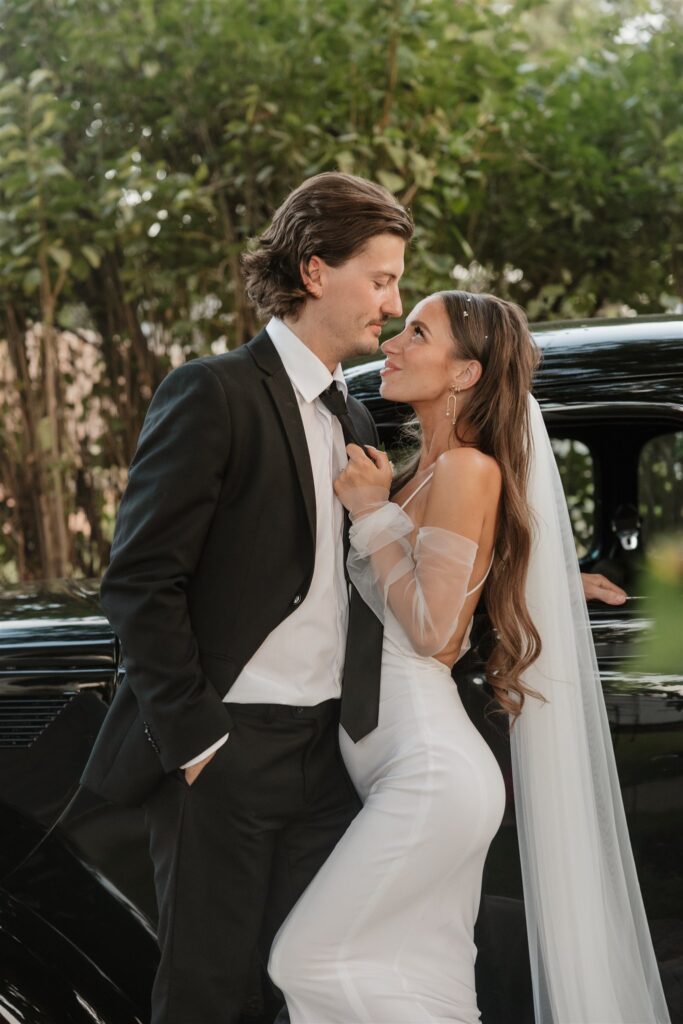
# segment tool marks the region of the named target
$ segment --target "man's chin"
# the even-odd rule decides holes
[[[369,335],[364,335],[358,344],[358,355],[368,355],[376,353],[379,349],[379,345],[380,337],[374,334],[374,332]]]

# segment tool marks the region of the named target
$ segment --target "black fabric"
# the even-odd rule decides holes
[[[357,437],[351,420],[349,415],[346,401],[343,393],[335,381],[319,395],[320,400],[328,409],[332,414],[338,418],[341,424],[346,444],[352,443],[360,446],[365,449],[365,447]]]
[[[337,741],[339,701],[329,700],[312,709],[278,705],[230,704],[233,728],[227,740],[190,786],[180,770],[170,773],[145,804],[158,903],[161,956],[153,988],[151,1024],[235,1024],[242,1019],[250,969],[257,951],[265,968],[273,938],[285,917],[338,842],[361,805],[344,767]]]
[[[192,361],[172,371],[158,387],[147,412],[118,514],[110,562],[101,584],[101,603],[120,641],[124,672],[79,782],[104,799],[145,808],[159,909],[160,962],[153,993],[152,1024],[226,1024],[237,1022],[256,945],[266,959],[275,931],[361,807],[343,765],[337,740],[340,701],[325,702],[315,708],[230,704],[223,700],[243,668],[271,632],[307,598],[315,562],[316,510],[313,476],[304,429],[292,383],[266,331],[238,350]],[[362,404],[350,398],[346,415],[356,438],[377,444],[377,429]],[[228,738],[190,786],[181,767],[227,733]],[[354,626],[355,643],[365,642]]]
[[[373,612],[363,600],[354,586],[350,585],[349,621],[342,689],[341,723],[351,739],[357,742],[374,729],[378,723],[383,627]],[[319,397],[323,403],[340,421],[346,443],[360,444],[355,436],[344,395],[334,381]],[[349,516],[345,510],[345,559],[348,552],[348,542]]]
[[[80,780],[81,784],[107,800],[139,806],[166,775],[214,743],[232,727],[231,713],[222,698],[264,640],[306,598],[315,564],[316,511],[313,478],[304,429],[292,384],[266,330],[237,350],[191,361],[171,372],[157,388],[145,419],[118,514],[110,563],[101,584],[101,604],[121,642],[126,675],[117,690]],[[375,424],[361,403],[349,397],[347,417],[357,439],[377,444]],[[379,659],[372,661],[379,678]]]

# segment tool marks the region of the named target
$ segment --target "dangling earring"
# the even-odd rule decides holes
[[[456,393],[461,389],[454,384],[450,385],[450,391],[447,402],[446,416],[451,418],[452,425],[455,425],[456,421],[456,416],[457,402]]]

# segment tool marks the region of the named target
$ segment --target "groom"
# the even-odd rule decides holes
[[[245,264],[247,292],[268,321],[267,328],[237,351],[191,361],[173,371],[157,389],[147,413],[119,511],[109,567],[101,584],[102,605],[121,641],[126,671],[80,781],[105,799],[145,807],[159,913],[160,961],[152,992],[152,1024],[235,1024],[239,1019],[256,948],[266,960],[274,934],[361,806],[342,763],[337,742],[338,720],[356,740],[376,725],[382,628],[345,579],[345,517],[332,484],[346,464],[345,443],[377,444],[376,429],[365,407],[347,395],[341,360],[375,352],[383,323],[402,314],[398,285],[413,224],[406,210],[382,187],[349,175],[327,172],[306,181],[286,199]]]

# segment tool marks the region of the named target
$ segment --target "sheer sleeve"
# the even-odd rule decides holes
[[[408,514],[392,501],[379,502],[352,524],[349,535],[350,547],[347,563],[350,579],[365,601],[384,623],[387,606],[400,624],[418,655],[431,656],[443,649],[453,634],[464,603],[468,584],[478,548],[477,543],[457,533],[438,527],[425,526],[419,529],[414,549],[409,538],[415,526]]]

